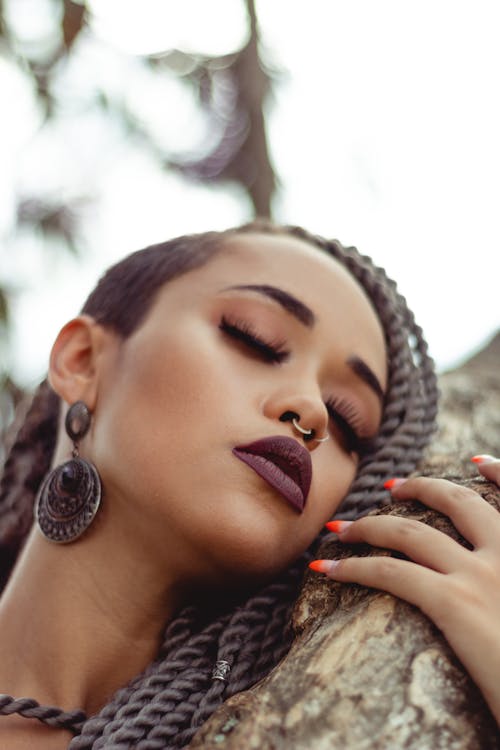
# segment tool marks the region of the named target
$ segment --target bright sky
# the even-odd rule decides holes
[[[432,354],[441,370],[451,366],[485,342],[500,326],[499,284],[500,272],[500,109],[497,102],[500,85],[499,7],[497,0],[308,0],[261,0],[257,3],[266,60],[284,72],[269,108],[268,127],[271,151],[282,185],[275,212],[276,218],[357,246],[393,275],[426,333]],[[250,208],[236,189],[195,186],[161,169],[114,124],[103,127],[103,118],[88,108],[94,79],[138,110],[169,149],[191,150],[204,139],[205,127],[191,92],[178,79],[165,75],[152,82],[133,55],[175,46],[214,54],[229,52],[242,43],[246,19],[239,0],[134,0],[94,0],[96,38],[81,41],[72,67],[62,75],[58,84],[70,93],[67,110],[58,128],[42,137],[36,132],[40,120],[31,92],[17,72],[0,58],[0,87],[10,103],[0,122],[0,235],[4,241],[0,257],[0,276],[17,288],[12,345],[16,377],[30,385],[44,374],[50,345],[60,326],[76,312],[104,268],[130,251],[181,233],[229,226],[250,218]],[[11,241],[15,191],[23,187],[69,197],[83,192],[92,200],[84,206],[86,251],[83,263],[66,256],[58,247],[41,255],[39,241],[23,236]],[[18,22],[37,13],[43,23],[42,0],[14,0]]]

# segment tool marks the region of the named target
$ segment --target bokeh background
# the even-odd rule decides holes
[[[130,251],[181,233],[225,228],[263,214],[357,246],[393,275],[426,333],[439,370],[450,369],[483,345],[500,326],[499,284],[500,110],[498,102],[500,76],[499,3],[493,0],[197,0],[0,0],[0,430],[9,422],[14,404],[44,376],[50,345],[62,324],[75,314],[104,268]]]

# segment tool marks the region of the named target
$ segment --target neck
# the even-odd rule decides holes
[[[158,571],[152,570],[146,555],[131,554],[130,546],[115,539],[112,545],[103,543],[103,536],[88,534],[69,546],[54,544],[44,539],[37,529],[33,528],[0,603],[0,692],[19,697],[31,697],[44,704],[54,704],[66,710],[81,708],[89,715],[98,711],[110,698],[115,691],[144,669],[157,653],[165,623],[180,604],[180,595],[174,580],[164,576],[158,585]]]

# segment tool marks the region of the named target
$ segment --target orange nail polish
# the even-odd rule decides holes
[[[478,454],[480,455],[473,456],[471,459],[472,462],[478,464],[482,464],[493,463],[499,461],[499,459],[487,454]]]
[[[314,571],[326,574],[330,574],[333,570],[338,564],[338,561],[334,560],[315,560],[309,563],[309,568]]]
[[[406,481],[406,479],[400,478],[392,478],[384,482],[384,488],[390,490],[400,486],[401,485]]]
[[[348,521],[338,520],[333,520],[335,521],[330,521],[325,524],[326,528],[332,532],[339,534],[346,530],[353,522]]]
[[[317,572],[324,572],[325,564],[326,561],[322,560],[315,560],[309,563],[309,568],[314,571]]]

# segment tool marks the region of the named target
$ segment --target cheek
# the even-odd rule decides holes
[[[358,460],[351,457],[341,450],[339,445],[329,445],[327,450],[318,458],[313,477],[312,487],[314,499],[314,508],[310,508],[311,516],[311,525],[316,520],[317,532],[321,530],[325,522],[333,517],[346,496],[357,472]],[[322,450],[323,446],[319,447],[318,451]]]
[[[124,351],[102,393],[95,416],[95,461],[108,487],[124,495],[137,496],[148,492],[148,503],[158,504],[165,492],[192,490],[200,455],[204,455],[211,443],[218,441],[228,432],[229,422],[241,423],[241,415],[229,413],[242,398],[227,391],[234,379],[227,379],[222,355],[214,350],[214,339],[204,330],[195,329],[177,337],[151,336]]]
[[[271,576],[281,571],[301,553],[302,549],[297,549],[297,537],[292,525],[278,513],[274,513],[244,493],[239,498],[237,493],[232,493],[231,499],[234,503],[234,510],[213,514],[211,519],[217,519],[217,523],[205,523],[197,535],[198,549],[204,556],[209,569],[213,570],[216,578],[225,581],[250,581]]]

